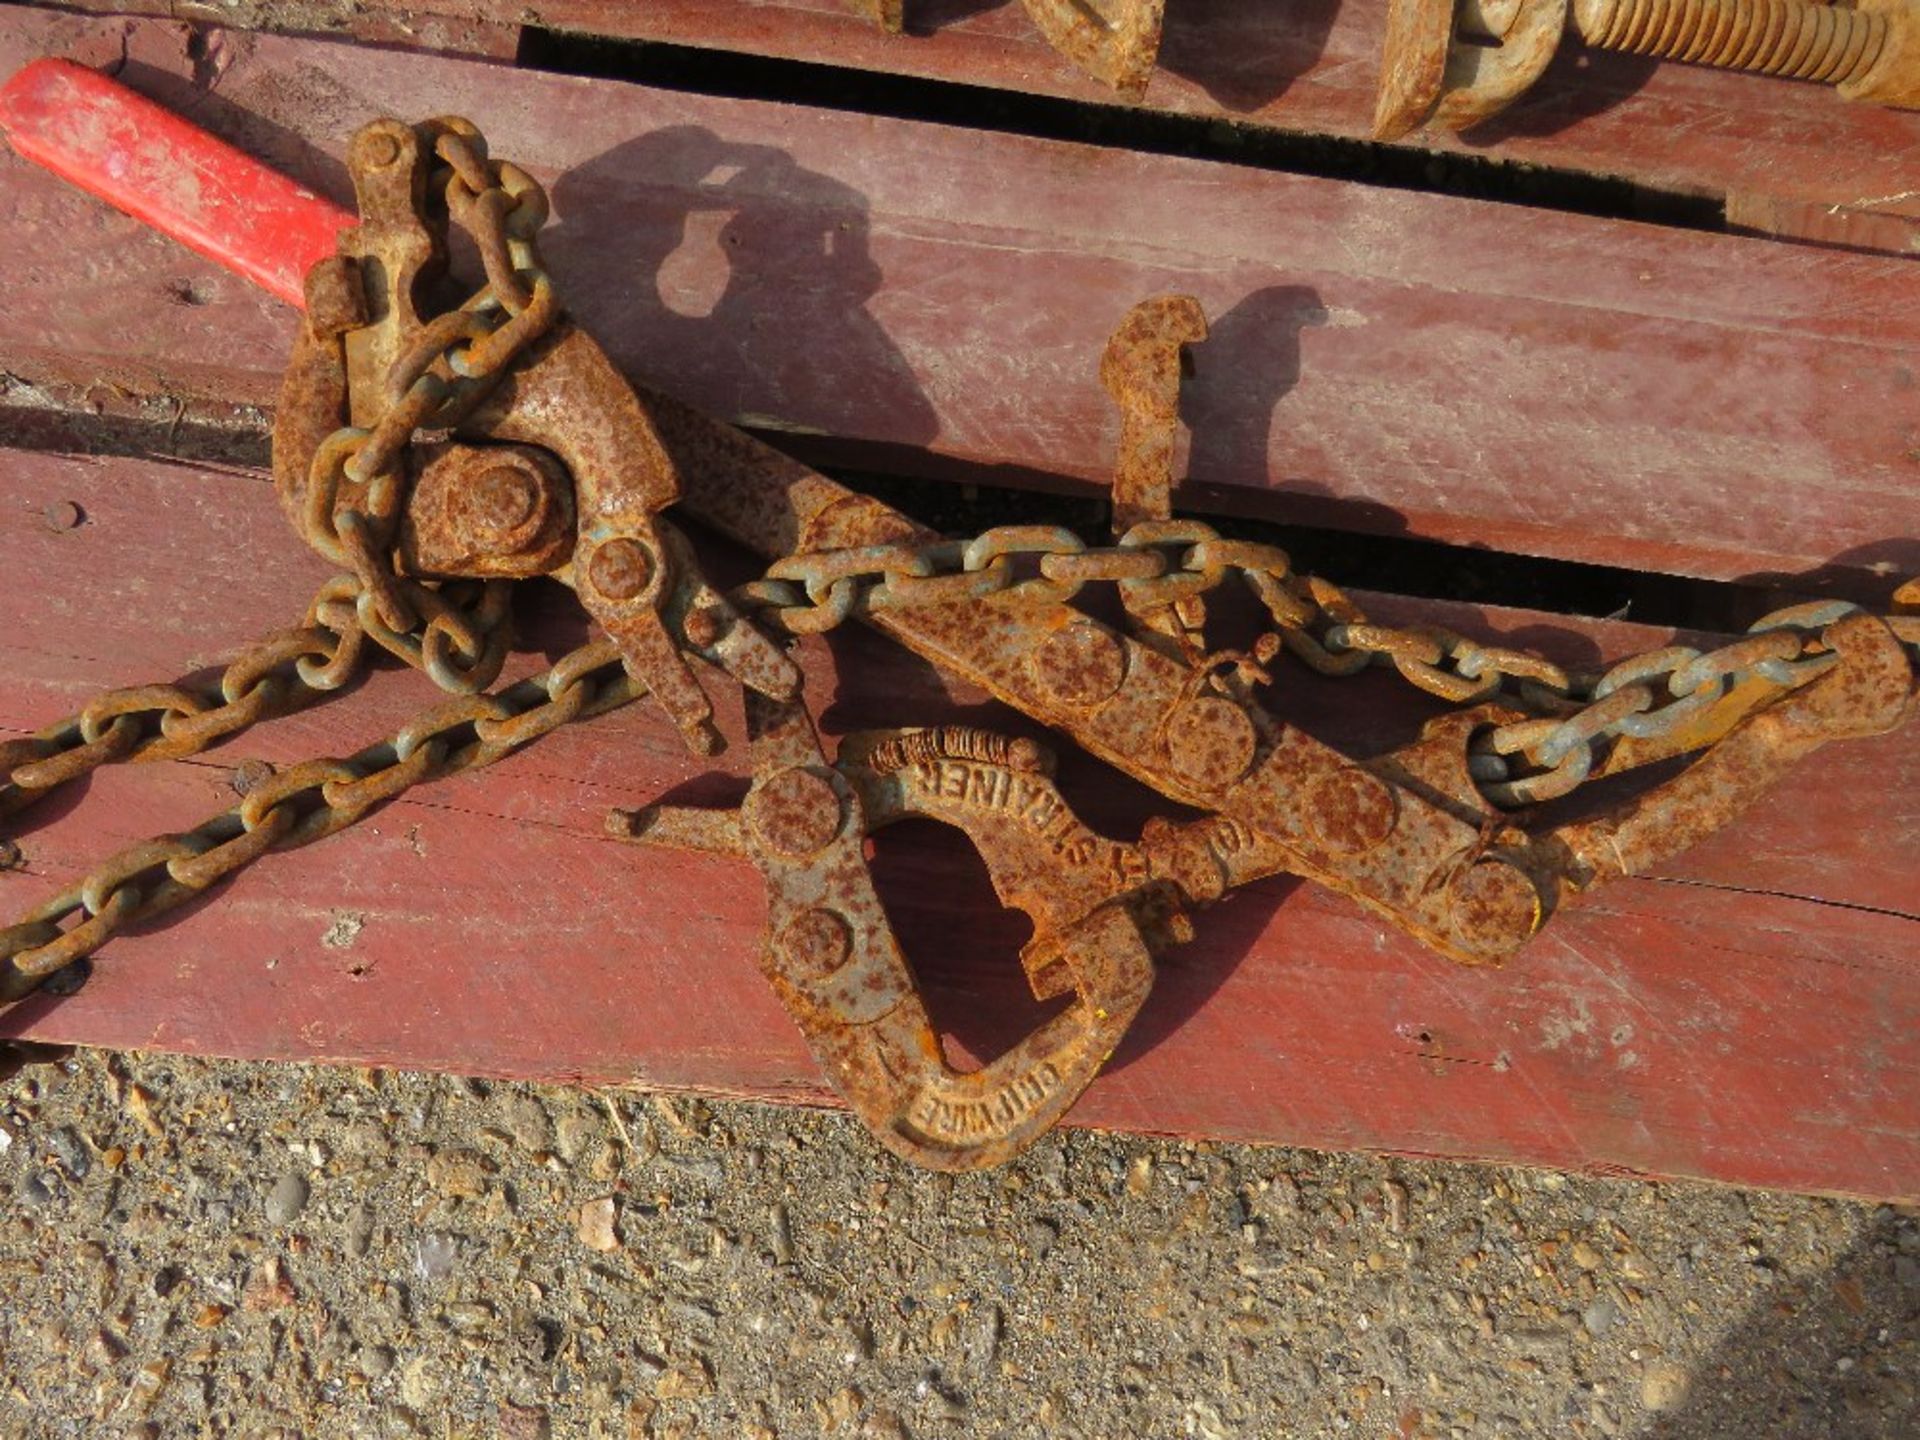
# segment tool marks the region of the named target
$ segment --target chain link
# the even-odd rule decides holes
[[[276,772],[251,789],[240,804],[183,833],[144,841],[123,850],[0,933],[0,1004],[19,998],[54,974],[97,950],[112,934],[174,908],[271,851],[295,849],[335,833],[418,783],[488,766],[563,724],[608,712],[642,697],[645,689],[626,673],[614,642],[602,639],[569,652],[547,671],[496,692],[456,697],[419,715],[390,737],[343,759],[314,759]]]
[[[215,687],[191,688],[173,683],[106,689],[78,712],[27,737],[0,743],[0,815],[16,814],[56,788],[109,763],[172,759],[191,755],[263,719],[297,710],[345,684],[364,665],[363,630],[351,599],[352,577],[340,577],[321,588],[300,627],[276,633],[247,649],[227,666]]]
[[[1618,736],[1666,736],[1750,679],[1792,689],[1836,664],[1821,631],[1858,608],[1841,602],[1791,607],[1766,616],[1745,637],[1710,652],[1676,645],[1633,657],[1596,676],[1574,675],[1534,655],[1476,643],[1443,628],[1373,626],[1352,598],[1322,579],[1295,575],[1282,549],[1223,537],[1195,521],[1136,526],[1111,547],[1093,547],[1059,526],[1001,526],[968,540],[866,547],[785,557],[735,597],[789,634],[819,633],[859,614],[996,597],[1007,603],[1064,603],[1092,583],[1114,583],[1132,608],[1180,604],[1239,576],[1265,605],[1286,647],[1316,669],[1340,676],[1383,662],[1420,688],[1456,703],[1479,703],[1502,693],[1543,715],[1487,730],[1469,757],[1471,774],[1493,803],[1522,806],[1569,792],[1594,770],[1597,747]],[[235,807],[188,831],[131,845],[0,933],[0,1004],[19,998],[129,927],[174,908],[271,851],[297,848],[335,833],[420,782],[487,766],[563,724],[613,710],[644,695],[610,639],[576,648],[544,673],[493,693],[465,693],[423,713],[390,737],[343,759],[313,759],[268,776]],[[104,692],[76,716],[0,748],[0,813],[20,809],[56,785],[113,760],[176,758],[339,687],[358,668],[368,636],[425,669],[471,660],[434,623],[442,614],[465,613],[449,591],[425,591],[435,609],[419,638],[391,631],[356,576],[340,576],[321,588],[302,627],[271,637],[233,661],[222,676],[217,703],[179,685],[151,685]],[[506,625],[503,592],[484,586],[468,618],[487,637],[478,666],[498,668]],[[1920,619],[1898,615],[1889,622],[1907,645],[1920,644]],[[1038,576],[1022,576],[1013,561],[1032,556]]]
[[[1585,703],[1558,719],[1526,721],[1492,728],[1478,739],[1475,773],[1483,793],[1497,804],[1516,807],[1567,795],[1595,771],[1604,743],[1620,737],[1651,739],[1675,735],[1741,685],[1756,679],[1786,692],[1816,679],[1839,660],[1823,641],[1824,628],[1861,609],[1845,601],[1778,609],[1754,623],[1747,636],[1710,651],[1674,645],[1623,660],[1597,677],[1579,677],[1574,694]]]
[[[1285,551],[1271,545],[1225,538],[1201,522],[1174,519],[1135,525],[1112,546],[1093,547],[1062,526],[998,526],[971,539],[822,551],[785,557],[735,596],[773,626],[794,634],[818,633],[865,614],[993,597],[1000,603],[1067,603],[1089,584],[1113,584],[1131,614],[1195,599],[1238,575],[1266,608],[1287,651],[1320,673],[1342,677],[1382,663],[1425,692],[1460,706],[1505,701],[1539,717],[1491,728],[1476,740],[1470,770],[1487,799],[1506,808],[1534,804],[1566,794],[1591,775],[1611,740],[1672,736],[1740,685],[1756,678],[1787,692],[1818,677],[1836,661],[1822,639],[1823,629],[1859,608],[1844,602],[1824,602],[1778,610],[1758,621],[1746,637],[1711,651],[1676,645],[1627,659],[1599,674],[1574,673],[1538,655],[1478,642],[1443,627],[1374,625],[1351,597],[1324,579],[1296,574]],[[1920,647],[1920,617],[1895,615],[1888,622],[1907,645]],[[1030,557],[1038,577],[1021,577],[1013,558]]]
[[[512,639],[509,583],[454,583],[436,590],[416,585],[426,622],[418,634],[397,632],[385,625],[372,598],[354,575],[340,575],[320,587],[300,626],[269,635],[230,661],[215,685],[152,684],[109,689],[93,697],[81,710],[28,736],[0,742],[0,817],[17,813],[57,788],[106,764],[176,759],[198,753],[262,720],[289,714],[342,687],[365,666],[367,638],[430,676],[443,688],[462,693],[486,686],[499,674]]]
[[[434,317],[393,362],[383,381],[384,412],[373,427],[341,426],[318,445],[310,462],[304,533],[323,555],[357,575],[384,630],[400,634],[416,629],[430,590],[395,573],[390,550],[407,490],[402,457],[420,430],[453,428],[475,408],[526,349],[552,328],[559,315],[558,293],[538,253],[537,236],[550,211],[543,187],[516,165],[488,158],[484,139],[470,122],[447,117],[425,128],[440,164],[429,177],[428,192],[444,197],[448,217],[472,238],[485,268],[488,282],[459,308]],[[480,651],[478,637],[437,613],[428,625],[440,624],[454,651],[470,662]],[[468,676],[471,665],[428,664],[436,679]],[[490,674],[475,685],[446,685],[466,694],[491,682]]]
[[[0,816],[21,810],[54,788],[108,763],[186,757],[265,718],[288,713],[345,684],[362,665],[369,638],[459,697],[427,712],[390,739],[342,760],[314,760],[271,776],[235,808],[190,831],[142,843],[122,852],[0,934],[0,1001],[13,999],[93,951],[116,931],[176,906],[270,850],[294,848],[331,834],[422,780],[489,764],[559,725],[627,703],[642,694],[609,640],[573,651],[543,675],[490,695],[511,643],[510,581],[426,583],[395,571],[391,549],[407,488],[403,455],[421,429],[457,426],[559,317],[558,297],[535,243],[550,210],[544,190],[523,169],[489,158],[482,135],[465,120],[445,119],[421,128],[437,162],[427,192],[444,199],[446,218],[471,236],[486,271],[486,285],[458,308],[429,320],[384,376],[381,418],[370,428],[342,426],[315,448],[303,530],[321,554],[351,571],[322,587],[300,628],[270,636],[228,665],[215,695],[178,684],[107,690],[76,714],[28,737],[0,743]]]

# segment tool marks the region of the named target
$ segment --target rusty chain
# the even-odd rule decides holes
[[[425,711],[391,736],[348,757],[310,760],[276,772],[250,790],[240,804],[183,833],[142,841],[109,858],[75,883],[0,932],[0,1003],[13,1001],[100,947],[114,933],[176,907],[269,852],[299,848],[346,828],[372,809],[424,781],[490,765],[560,725],[610,711],[641,697],[645,690],[626,673],[614,643],[599,639],[571,651],[545,672],[495,692],[456,697]]]
[[[626,703],[643,693],[608,640],[577,648],[541,676],[487,695],[511,645],[510,580],[426,582],[395,570],[391,547],[407,491],[404,454],[420,431],[457,425],[559,317],[558,298],[535,244],[550,209],[543,188],[518,166],[489,158],[483,137],[465,120],[444,119],[427,126],[438,161],[427,188],[474,242],[487,283],[458,308],[435,317],[393,362],[383,380],[383,413],[372,427],[342,426],[321,442],[311,462],[306,534],[323,556],[351,571],[322,586],[301,626],[267,637],[230,662],[214,689],[167,683],[105,690],[76,714],[22,739],[0,742],[0,816],[15,812],[106,763],[184,758],[267,718],[292,712],[343,686],[362,667],[365,639],[401,658],[458,698],[426,712],[395,736],[347,758],[310,761],[281,772],[249,792],[242,804],[187,832],[133,845],[0,933],[0,1003],[17,998],[132,923],[170,909],[270,850],[295,848],[333,833],[418,781],[487,765],[558,725]]]
[[[1411,684],[1450,703],[1470,706],[1500,699],[1540,717],[1489,728],[1475,743],[1471,771],[1485,798],[1505,808],[1537,803],[1568,794],[1594,772],[1602,746],[1620,737],[1670,737],[1741,684],[1757,678],[1785,693],[1819,676],[1834,662],[1821,637],[1824,628],[1861,608],[1846,602],[1823,602],[1778,609],[1754,624],[1747,636],[1711,651],[1676,645],[1634,656],[1600,673],[1572,672],[1540,656],[1479,642],[1439,626],[1396,627],[1373,624],[1350,595],[1326,580],[1296,573],[1285,551],[1273,545],[1226,538],[1205,523],[1175,518],[1132,526],[1113,546],[1090,546],[1069,528],[1041,525],[1002,526],[965,539],[820,551],[781,558],[735,596],[788,634],[819,634],[861,614],[995,597],[1006,603],[1066,603],[1090,583],[1113,584],[1131,613],[1188,601],[1239,575],[1270,613],[1283,647],[1319,673],[1340,677],[1386,663]],[[1892,616],[1888,621],[1906,644],[1920,652],[1920,616]],[[1038,574],[1022,576],[1013,561],[1029,557]]]
[[[1596,676],[1571,673],[1535,655],[1476,643],[1443,628],[1373,626],[1352,598],[1325,580],[1297,575],[1279,547],[1224,537],[1196,520],[1139,524],[1112,546],[1090,546],[1064,526],[1001,526],[971,538],[789,555],[734,595],[764,621],[791,635],[822,633],[858,615],[955,601],[1066,602],[1091,583],[1115,584],[1130,607],[1177,603],[1213,591],[1237,574],[1265,605],[1286,648],[1318,671],[1341,676],[1384,662],[1418,687],[1454,703],[1479,703],[1497,695],[1545,714],[1488,729],[1472,757],[1475,780],[1496,805],[1526,805],[1569,792],[1593,771],[1596,747],[1615,737],[1666,735],[1750,678],[1790,690],[1830,666],[1819,632],[1859,608],[1843,601],[1797,606],[1765,616],[1747,636],[1710,652],[1676,645],[1631,658]],[[343,759],[312,759],[274,774],[233,808],[188,831],[128,847],[0,933],[0,1003],[16,998],[101,946],[114,932],[173,908],[271,850],[294,849],[337,832],[419,782],[489,765],[560,725],[609,711],[643,696],[611,640],[576,648],[544,673],[496,692],[463,694],[423,713],[393,736]],[[360,666],[366,637],[426,670],[431,648],[456,646],[456,631],[399,634],[384,626],[374,595],[350,574],[321,587],[302,626],[269,637],[228,665],[214,700],[173,684],[107,690],[77,715],[0,748],[0,814],[19,810],[59,784],[109,762],[184,757],[267,717],[288,713],[343,685]],[[472,613],[485,617],[483,655],[465,658],[471,673],[497,673],[505,652],[504,586],[486,585]],[[1920,615],[1897,615],[1887,620],[1905,643],[1920,650]],[[449,595],[422,589],[450,614],[460,609]],[[1032,556],[1038,575],[1021,576],[1013,561]],[[1516,775],[1514,756],[1537,768]]]
[[[549,211],[545,191],[519,167],[493,159],[469,122],[445,119],[386,140],[409,159],[412,226],[390,227],[419,253],[444,254],[451,225],[473,240],[486,283],[456,308],[417,323],[408,303],[415,271],[389,265],[389,315],[403,317],[396,352],[374,346],[360,393],[308,431],[294,463],[295,523],[320,553],[350,571],[321,589],[301,626],[266,638],[226,667],[215,694],[175,684],[107,690],[70,718],[0,747],[0,816],[22,808],[60,784],[113,761],[178,758],[340,688],[356,671],[369,638],[455,694],[385,739],[343,758],[311,759],[267,776],[236,805],[189,830],[133,844],[0,931],[0,1006],[20,998],[94,953],[115,934],[178,907],[270,852],[298,848],[343,830],[419,783],[490,765],[559,726],[622,706],[650,692],[630,671],[615,622],[588,608],[616,636],[576,648],[543,674],[488,694],[510,644],[509,580],[429,581],[420,574],[449,574],[408,552],[409,452],[420,435],[458,427],[562,317],[536,242]],[[734,597],[776,631],[819,633],[859,616],[954,604],[1065,605],[1090,585],[1112,585],[1150,649],[1177,650],[1192,679],[1176,710],[1211,715],[1193,695],[1231,663],[1244,681],[1267,682],[1266,664],[1283,649],[1329,676],[1387,664],[1409,683],[1454,705],[1506,704],[1470,741],[1468,773],[1493,806],[1523,806],[1566,794],[1603,769],[1615,741],[1661,740],[1669,754],[1713,745],[1723,698],[1756,682],[1784,695],[1839,663],[1824,632],[1858,608],[1838,603],[1793,606],[1764,617],[1746,636],[1713,650],[1668,645],[1590,675],[1439,627],[1378,625],[1337,585],[1297,573],[1282,548],[1228,537],[1199,521],[1150,517],[1101,547],[1058,525],[1003,525],[969,538],[824,550],[785,556]],[[1205,598],[1237,578],[1258,598],[1275,627],[1248,652],[1205,652]],[[884,741],[874,757],[1013,765],[1016,742],[951,730]],[[1134,504],[1115,507],[1127,519],[1170,514],[1169,456],[1154,429],[1122,461]],[[1170,431],[1178,378],[1155,410],[1115,391],[1125,412]],[[1392,911],[1422,938],[1455,936],[1405,907]],[[1907,646],[1920,648],[1920,616],[1887,621]],[[1145,345],[1195,338],[1176,329],[1133,337]],[[415,139],[438,161],[420,190],[424,160]],[[346,247],[330,275],[354,275]],[[378,121],[355,142],[382,140]],[[316,320],[315,336],[340,333]]]
[[[550,211],[544,188],[520,167],[488,156],[485,140],[469,121],[446,117],[428,127],[441,168],[429,178],[428,193],[443,197],[448,217],[472,238],[486,271],[486,284],[458,308],[437,315],[394,360],[383,380],[384,411],[373,427],[342,426],[319,444],[311,460],[304,533],[325,557],[352,570],[373,597],[380,621],[392,633],[413,630],[431,591],[395,572],[390,551],[407,490],[403,456],[421,429],[452,429],[475,408],[529,346],[551,330],[559,316],[558,293],[538,253],[537,236]],[[461,615],[443,612],[433,616],[469,654],[478,651],[477,635],[460,632]],[[481,689],[492,677],[463,688],[436,676],[446,689]]]
[[[1710,652],[1676,645],[1625,660],[1598,676],[1573,674],[1535,655],[1476,643],[1442,628],[1373,626],[1351,598],[1327,581],[1297,575],[1280,548],[1222,537],[1200,521],[1147,521],[1109,547],[1090,546],[1063,526],[1002,526],[971,538],[789,555],[734,595],[773,627],[794,635],[824,632],[859,614],[998,596],[1013,603],[1069,601],[1090,583],[1114,583],[1130,606],[1174,603],[1211,592],[1237,574],[1265,605],[1286,648],[1323,673],[1346,675],[1385,662],[1418,687],[1455,703],[1478,703],[1498,694],[1546,714],[1488,729],[1471,757],[1476,781],[1492,802],[1510,807],[1564,795],[1592,773],[1596,747],[1617,736],[1649,737],[1671,732],[1749,678],[1790,690],[1829,668],[1819,632],[1859,607],[1835,601],[1774,611],[1742,638]],[[234,806],[188,831],[131,845],[0,932],[0,1004],[17,999],[100,948],[113,934],[179,906],[270,851],[295,849],[340,831],[418,783],[488,766],[563,724],[611,711],[647,693],[626,671],[615,643],[602,638],[570,652],[547,671],[496,692],[462,694],[422,713],[393,735],[344,758],[312,759],[272,774]],[[315,597],[303,626],[268,637],[227,666],[214,699],[175,684],[107,690],[76,715],[25,739],[0,744],[0,815],[21,809],[57,785],[109,762],[185,757],[266,717],[288,713],[340,687],[360,668],[367,637],[425,669],[428,641],[384,628],[372,593],[351,575],[332,578]],[[485,656],[468,658],[471,671],[498,670],[505,648],[504,608],[491,612],[488,585],[472,612],[489,616]],[[1920,650],[1920,614],[1887,619],[1903,642]],[[1037,576],[1016,573],[1015,556],[1034,557]],[[1537,768],[1517,775],[1514,756]],[[450,612],[454,599],[428,590]]]
[[[491,682],[502,666],[511,638],[510,595],[504,585],[419,587],[428,618],[418,634],[395,632],[384,624],[370,595],[351,574],[332,577],[318,590],[300,625],[268,635],[228,663],[216,683],[193,687],[178,682],[112,688],[99,693],[77,712],[28,736],[0,742],[0,817],[19,812],[62,785],[107,764],[176,759],[195,754],[263,720],[292,713],[341,688],[363,668],[366,639],[440,680],[442,674],[456,676],[460,689]]]

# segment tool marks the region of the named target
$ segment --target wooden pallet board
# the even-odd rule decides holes
[[[1830,214],[1819,237],[1908,253],[1920,235],[1920,202],[1904,159],[1920,141],[1920,116],[1847,102],[1825,87],[1785,83],[1588,49],[1570,39],[1541,81],[1508,111],[1470,135],[1421,134],[1404,143],[1444,154],[1477,155],[1626,180],[1651,188],[1719,198],[1755,227],[1795,235],[1811,217],[1761,212],[1760,201],[1807,201],[1859,222],[1847,230]],[[781,0],[744,6],[728,0],[662,0],[634,7],[613,0],[563,0],[542,8],[542,23],[555,28],[746,51],[1076,99],[1115,101],[1115,96],[1053,53],[1017,5],[980,6],[956,0],[907,5],[915,34],[894,38],[872,32],[838,0]],[[1160,63],[1142,102],[1151,109],[1303,134],[1365,139],[1372,133],[1388,0],[1312,0],[1280,6],[1257,0],[1168,0]],[[450,17],[470,8],[465,0],[435,0],[431,7]]]
[[[1331,893],[1283,878],[1253,886],[1201,917],[1199,940],[1171,957],[1133,1037],[1075,1113],[1076,1124],[1502,1160],[1886,1196],[1920,1197],[1920,929],[1908,883],[1920,858],[1920,744],[1911,732],[1825,751],[1754,812],[1654,878],[1620,883],[1557,922],[1502,973],[1455,969]],[[630,849],[604,838],[604,808],[716,790],[659,716],[638,708],[554,735],[491,772],[427,786],[345,835],[259,865],[178,917],[112,943],[78,996],[8,1011],[0,1032],[113,1046],[655,1085],[814,1102],[826,1099],[817,1071],[754,965],[763,906],[749,871],[717,859]],[[10,454],[0,569],[10,580],[0,639],[0,735],[46,724],[102,684],[161,678],[213,664],[278,617],[295,617],[326,570],[287,534],[268,486],[259,477],[146,462]],[[367,744],[433,698],[419,676],[385,671],[350,696],[185,762],[110,769],[32,817],[24,870],[0,875],[0,907],[20,911],[112,849],[232,805],[231,768],[247,755],[279,763]],[[882,843],[882,888],[939,1015],[967,1053],[990,1053],[1027,1023],[1012,956],[1019,928],[980,917],[990,892],[949,835],[921,830]],[[806,645],[802,655],[829,731],[993,713],[864,631]],[[1382,675],[1348,687],[1290,676],[1281,708],[1362,753],[1392,742],[1422,711]],[[1386,613],[1611,656],[1661,641],[1648,629],[1404,601]],[[1069,794],[1116,834],[1140,817],[1130,792],[1082,761],[1062,771]],[[557,590],[529,608],[528,650],[549,655],[582,638],[583,621]],[[49,529],[42,512],[70,501],[87,516],[77,529]]]
[[[1495,121],[1464,137],[1440,134],[1411,136],[1406,146],[1630,180],[1638,185],[1723,201],[1732,223],[1759,231],[1903,254],[1920,244],[1920,205],[1907,160],[1920,142],[1920,116],[1844,101],[1833,90],[1582,48],[1571,40],[1533,90]],[[974,0],[907,0],[908,34],[887,36],[854,14],[843,0],[669,0],[548,0],[528,22],[556,31],[733,51],[1110,105],[1125,103],[1052,51],[1018,5]],[[1361,139],[1370,135],[1388,0],[1169,0],[1158,69],[1140,103],[1149,110],[1299,134]],[[522,15],[476,0],[314,0],[301,6],[233,6],[225,22],[349,34],[366,41],[509,59],[516,53]],[[177,14],[169,0],[78,0],[77,8]]]
[[[227,36],[214,79],[179,27],[10,11],[0,14],[0,69],[48,51],[125,64],[124,77],[328,194],[344,195],[338,153],[352,128],[374,114],[457,111],[482,96],[493,145],[551,182],[558,216],[547,250],[564,292],[621,365],[708,412],[759,427],[806,455],[903,473],[1060,486],[1101,483],[1117,430],[1095,370],[1107,333],[1133,300],[1172,289],[1197,293],[1215,320],[1186,406],[1194,437],[1183,504],[1722,579],[1793,574],[1868,598],[1920,564],[1912,326],[1920,274],[1894,260],[1546,213],[1196,162],[598,82],[272,36]],[[14,202],[0,218],[0,286],[12,297],[0,366],[17,375],[269,404],[293,318],[277,305],[8,155],[0,179]]]

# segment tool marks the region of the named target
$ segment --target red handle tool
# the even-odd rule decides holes
[[[339,231],[356,223],[355,216],[102,73],[65,59],[47,58],[28,63],[0,88],[0,126],[16,152],[297,307],[304,307],[303,278],[315,261],[334,252]]]

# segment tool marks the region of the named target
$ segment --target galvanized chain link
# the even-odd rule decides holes
[[[1373,625],[1353,598],[1326,580],[1294,573],[1287,553],[1272,545],[1229,539],[1199,521],[1167,520],[1135,525],[1112,546],[1091,547],[1072,531],[1058,526],[1002,526],[968,539],[823,551],[784,557],[735,595],[773,626],[798,635],[822,632],[859,615],[997,596],[1002,603],[1066,603],[1090,583],[1113,583],[1131,614],[1201,596],[1238,574],[1268,610],[1286,649],[1319,673],[1340,676],[1388,663],[1409,683],[1455,705],[1509,702],[1542,718],[1490,728],[1476,743],[1470,768],[1488,800],[1510,808],[1566,795],[1593,772],[1606,744],[1616,738],[1672,736],[1742,683],[1757,677],[1785,692],[1816,678],[1835,662],[1821,638],[1824,628],[1859,608],[1841,601],[1795,606],[1768,614],[1742,639],[1708,652],[1678,645],[1630,658],[1599,674],[1574,673],[1538,655],[1478,642],[1443,627]],[[1920,616],[1894,615],[1887,622],[1907,645],[1920,648]],[[1015,556],[1032,556],[1039,575],[1021,578],[1012,561]]]
[[[453,580],[429,586],[400,576],[410,590],[417,623],[413,630],[398,631],[388,625],[375,596],[353,575],[342,575],[329,585],[353,604],[365,637],[427,676],[441,689],[457,696],[478,693],[497,680],[513,641],[511,580]]]
[[[421,429],[451,429],[473,410],[529,346],[550,330],[560,315],[557,291],[538,253],[537,235],[549,215],[549,200],[540,184],[516,165],[488,158],[484,138],[468,121],[448,117],[424,127],[442,164],[429,178],[428,194],[443,196],[448,217],[472,238],[486,270],[487,283],[461,306],[428,320],[410,345],[395,358],[383,382],[384,413],[373,427],[343,426],[317,445],[310,465],[304,533],[323,555],[359,575],[389,631],[414,630],[427,590],[395,573],[389,551],[407,491],[403,454]],[[473,650],[475,635],[459,634],[461,649]],[[443,617],[445,626],[458,628],[460,616]]]
[[[250,790],[240,804],[183,833],[152,839],[125,849],[0,933],[0,1004],[16,1000],[68,966],[96,951],[112,934],[178,906],[270,851],[295,849],[335,833],[420,782],[485,767],[561,725],[610,711],[642,697],[645,689],[627,674],[613,642],[599,639],[570,652],[544,673],[492,693],[454,698],[422,713],[392,736],[343,759],[315,759],[278,771]]]

